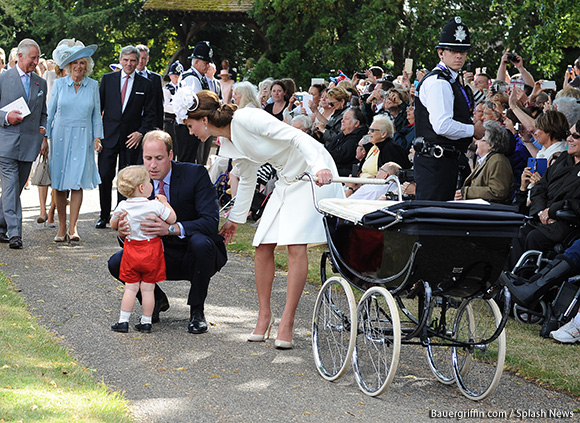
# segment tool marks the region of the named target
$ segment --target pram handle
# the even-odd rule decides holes
[[[396,175],[391,175],[385,179],[345,177],[333,177],[332,183],[347,183],[364,184],[385,185],[394,181],[397,185],[398,191],[398,201],[403,201],[403,194],[400,182]],[[301,175],[296,176],[296,179],[300,181],[310,181],[311,185],[315,209],[321,214],[324,214],[318,207],[318,203],[315,188],[315,184],[319,178],[309,172],[305,172]]]

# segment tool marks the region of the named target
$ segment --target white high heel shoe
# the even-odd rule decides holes
[[[276,339],[274,343],[275,348],[278,349],[285,350],[294,348],[293,347],[293,341],[285,341]]]
[[[252,333],[249,335],[247,340],[250,342],[265,342],[265,340],[269,338],[271,329],[275,319],[273,315],[272,315],[268,326],[264,334],[256,334]]]

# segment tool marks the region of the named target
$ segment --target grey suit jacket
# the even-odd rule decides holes
[[[33,72],[31,73],[30,96],[28,103],[31,114],[25,117],[21,123],[16,125],[7,125],[6,120],[6,112],[0,111],[0,157],[31,162],[38,156],[43,138],[39,131],[41,126],[46,128],[47,116],[46,101],[47,85],[45,80]],[[21,97],[26,98],[26,94],[18,72],[15,67],[0,74],[0,109]]]

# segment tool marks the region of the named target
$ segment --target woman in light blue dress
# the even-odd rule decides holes
[[[77,229],[77,223],[83,198],[83,189],[95,189],[101,182],[95,160],[95,151],[99,152],[102,148],[100,139],[103,135],[98,82],[87,77],[92,71],[94,63],[90,57],[96,49],[97,45],[85,46],[77,40],[63,40],[53,53],[53,57],[59,67],[66,70],[67,76],[55,81],[48,107],[47,135],[50,140],[50,157],[49,164],[53,188],[56,193],[56,201],[59,223],[59,229],[54,241],[59,242],[80,240]],[[70,219],[68,232],[66,214],[67,190],[70,190]]]

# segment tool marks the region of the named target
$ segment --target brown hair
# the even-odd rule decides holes
[[[150,140],[157,140],[161,141],[165,144],[168,155],[172,149],[172,140],[171,136],[167,132],[160,130],[153,130],[146,133],[141,144],[144,148],[145,143]]]
[[[570,126],[565,115],[558,111],[552,110],[548,110],[537,118],[535,126],[549,135],[551,139],[560,141],[567,139],[568,130]]]
[[[237,106],[232,104],[221,104],[219,98],[215,92],[207,90],[203,90],[197,93],[199,104],[197,108],[193,111],[188,111],[188,118],[199,120],[207,116],[209,123],[216,127],[225,127],[230,123]]]

